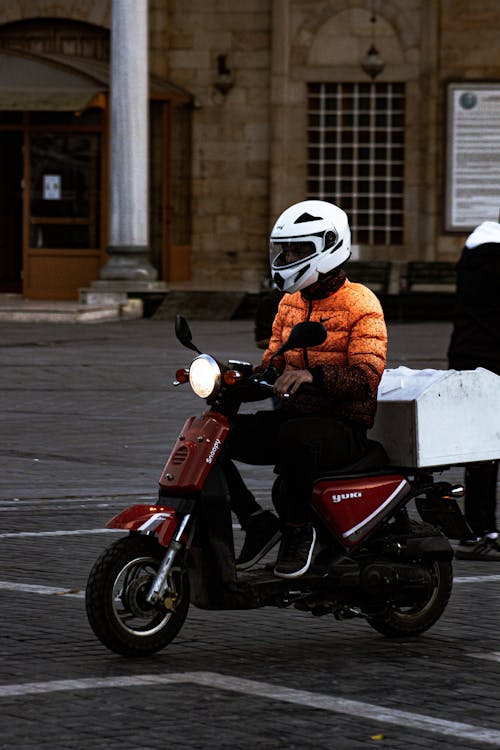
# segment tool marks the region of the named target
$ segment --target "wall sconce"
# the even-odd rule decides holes
[[[219,54],[217,57],[217,77],[214,85],[215,89],[223,95],[227,95],[234,85],[234,82],[231,70],[227,66],[227,54]]]
[[[361,62],[361,66],[364,72],[373,80],[381,73],[385,66],[385,65],[378,50],[375,45],[375,29],[376,17],[375,13],[374,0],[372,0],[370,21],[371,25],[371,45]]]

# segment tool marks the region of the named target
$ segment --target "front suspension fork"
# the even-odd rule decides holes
[[[168,587],[168,577],[173,565],[178,552],[183,548],[182,538],[192,514],[186,514],[183,518],[175,535],[168,546],[166,553],[154,579],[147,597],[147,601],[153,605],[159,605],[163,600]]]

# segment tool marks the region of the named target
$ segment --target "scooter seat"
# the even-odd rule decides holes
[[[368,440],[368,451],[359,459],[351,464],[333,468],[322,472],[316,479],[366,473],[384,469],[389,463],[389,458],[382,444],[373,440]]]

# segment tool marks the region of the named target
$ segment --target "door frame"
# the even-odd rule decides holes
[[[163,99],[162,118],[162,189],[161,203],[162,207],[162,251],[161,255],[163,280],[169,282],[186,281],[191,279],[191,256],[192,252],[191,227],[189,226],[188,236],[184,236],[184,241],[180,242],[175,236],[174,224],[178,219],[175,208],[174,159],[174,150],[176,146],[174,139],[174,119],[178,111],[178,107],[186,106],[186,100]],[[188,135],[189,145],[189,162],[184,164],[184,169],[188,170],[189,192],[189,205],[191,201],[191,175],[190,170],[191,156],[191,131]],[[186,213],[190,213],[190,209]]]
[[[16,136],[15,150],[17,154],[15,174],[9,170],[7,174],[2,171],[2,178],[3,182],[1,188],[4,195],[10,194],[11,199],[3,199],[4,210],[8,210],[8,221],[11,225],[3,227],[4,233],[1,239],[0,251],[2,255],[0,285],[0,293],[15,294],[22,292],[22,229],[23,221],[22,217],[23,205],[22,189],[23,169],[23,135],[19,129],[0,126],[0,138],[8,134]],[[3,145],[2,148],[14,148],[14,143],[8,143],[7,146]],[[14,185],[7,182],[8,176],[16,181]],[[4,204],[10,202],[10,207]]]

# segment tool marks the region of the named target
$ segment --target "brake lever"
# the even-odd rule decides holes
[[[252,377],[252,381],[256,384],[272,391],[274,391],[274,383],[278,376],[277,371],[273,368],[269,368],[261,374],[258,374]],[[265,379],[269,374],[274,379],[272,383]],[[282,398],[290,398],[290,393],[286,393],[281,395]]]

